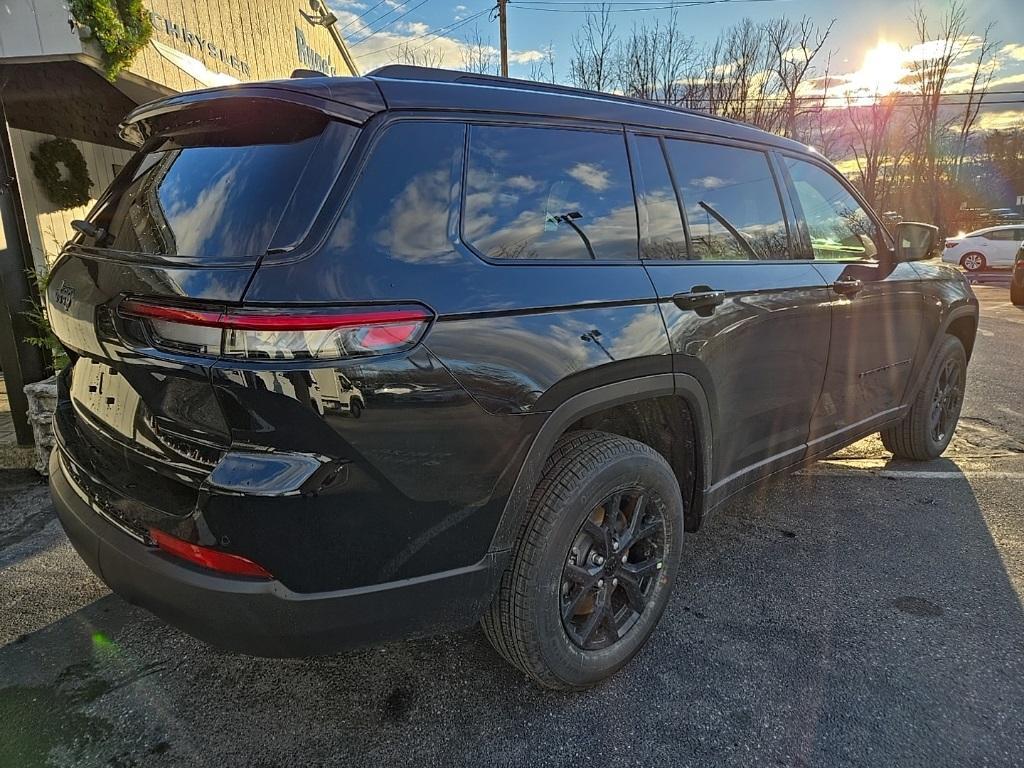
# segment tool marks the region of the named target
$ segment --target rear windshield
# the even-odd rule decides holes
[[[266,252],[299,182],[322,137],[327,121],[323,116],[307,112],[298,120],[292,111],[290,120],[235,121],[229,128],[184,132],[155,140],[126,167],[92,219],[106,234],[94,245],[108,249],[145,254],[217,259],[257,258]],[[317,210],[300,214],[311,218]]]

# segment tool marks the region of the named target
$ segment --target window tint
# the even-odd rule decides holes
[[[500,259],[637,259],[636,213],[623,135],[547,128],[475,126],[470,129],[470,144],[462,234],[468,242],[489,258]]]
[[[641,241],[641,257],[647,259],[688,259],[685,236],[679,207],[659,138],[641,135],[635,139],[637,165],[636,174],[640,220],[646,224],[646,235]]]
[[[351,252],[356,259],[363,260],[371,253],[384,253],[392,258],[413,263],[433,263],[457,259],[449,235],[449,215],[453,185],[453,166],[462,155],[465,138],[465,124],[443,122],[399,122],[389,127],[376,144],[369,160],[361,173],[332,237],[332,246]]]
[[[808,227],[814,258],[820,260],[874,259],[878,253],[880,234],[875,224],[864,209],[834,175],[817,165],[787,157],[785,162],[793,182]]]
[[[767,157],[763,152],[700,142],[669,140],[666,144],[687,217],[692,258],[706,260],[789,259],[788,239],[783,212]]]
[[[257,258],[266,250],[310,156],[319,141],[326,121],[322,116],[301,115],[286,121],[261,120],[259,125],[243,123],[226,130],[187,133],[167,138],[144,154],[136,156],[115,183],[110,196],[94,218],[108,233],[99,246],[129,252],[202,258],[243,257]]]

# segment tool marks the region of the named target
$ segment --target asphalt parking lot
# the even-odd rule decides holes
[[[322,659],[269,660],[226,654],[204,645],[111,595],[78,560],[54,519],[44,488],[30,471],[0,471],[0,766],[281,766],[290,765],[487,766],[551,765],[994,766],[1024,765],[1024,312],[1010,305],[1005,281],[978,285],[982,318],[961,428],[947,457],[921,466],[891,462],[877,440],[865,440],[831,459],[740,498],[687,541],[685,567],[660,628],[632,666],[589,693],[569,695],[540,691],[501,662],[476,628],[453,636],[400,643]]]

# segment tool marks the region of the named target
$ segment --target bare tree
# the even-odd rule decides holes
[[[914,138],[914,150],[910,168],[914,214],[930,216],[933,221],[941,221],[940,166],[941,143],[949,126],[941,109],[942,96],[951,67],[964,51],[968,41],[966,34],[966,8],[962,0],[953,0],[939,21],[938,37],[934,36],[929,19],[920,0],[915,0],[911,19],[915,26],[917,41],[921,47],[921,54],[911,59],[909,79],[915,90],[915,104],[912,109]]]
[[[895,115],[899,97],[891,94],[885,95],[876,94],[868,104],[855,104],[849,98],[845,112],[852,130],[850,149],[854,156],[858,172],[854,180],[868,203],[877,210],[888,208],[902,173],[902,168],[909,149],[904,126],[898,124]]]
[[[628,37],[617,46],[615,58],[618,84],[624,94],[638,98],[672,104],[679,102],[692,48],[692,38],[687,38],[679,32],[677,14],[673,11],[664,24],[658,18],[652,23],[644,21],[633,27]]]
[[[553,84],[557,82],[555,66],[555,59],[553,43],[549,43],[544,50],[544,58],[540,60],[531,62],[529,79],[539,82],[548,82]]]
[[[813,107],[808,110],[803,121],[801,141],[814,145],[821,154],[827,157],[833,157],[845,139],[845,130],[843,110],[838,108],[835,102],[835,97],[831,97],[829,92],[832,85],[831,66],[832,52],[827,55],[823,77],[807,80],[812,89],[820,88],[821,94],[819,98],[814,100]]]
[[[462,47],[463,69],[468,72],[476,74],[499,74],[500,64],[497,50],[492,46],[489,38],[484,38],[480,31],[478,26],[474,26],[474,31],[467,39]]]
[[[771,70],[784,97],[781,131],[783,135],[793,138],[797,136],[799,112],[799,94],[802,86],[813,71],[813,62],[824,46],[835,23],[835,18],[823,30],[815,25],[809,17],[804,16],[797,24],[786,18],[780,18],[769,22],[767,26],[767,36],[773,59]]]
[[[439,68],[443,66],[444,60],[444,52],[430,46],[423,45],[414,47],[407,43],[396,50],[395,60],[401,63],[416,66]]]
[[[577,87],[599,91],[609,91],[614,87],[616,68],[614,58],[615,26],[611,20],[611,7],[603,3],[597,13],[588,11],[582,25],[572,38],[573,56],[570,62],[570,81]]]
[[[956,151],[953,164],[953,178],[958,181],[977,117],[994,75],[995,68],[991,53],[1001,44],[990,37],[994,26],[990,24],[986,29],[978,47],[978,52],[969,89],[967,93],[967,101],[959,128]]]

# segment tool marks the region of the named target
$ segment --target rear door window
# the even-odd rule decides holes
[[[199,259],[256,259],[265,253],[328,122],[322,115],[306,111],[298,119],[292,109],[287,119],[264,115],[256,125],[241,121],[226,128],[186,132],[156,140],[127,166],[92,220],[107,233],[96,245],[107,249],[144,254],[193,257]],[[319,207],[308,205],[299,215],[312,219]]]
[[[471,126],[463,222],[463,239],[487,258],[502,260],[610,260],[637,259],[637,220],[625,143],[623,134],[565,129],[505,126]]]
[[[782,260],[790,258],[787,228],[777,186],[766,154],[761,151],[703,142],[669,139],[666,144],[673,171],[685,211],[689,230],[691,257],[700,260]]]
[[[688,258],[685,231],[676,194],[659,138],[652,136],[639,136],[635,138],[636,160],[635,176],[636,180],[638,209],[641,223],[641,257],[650,260],[679,260]]]

